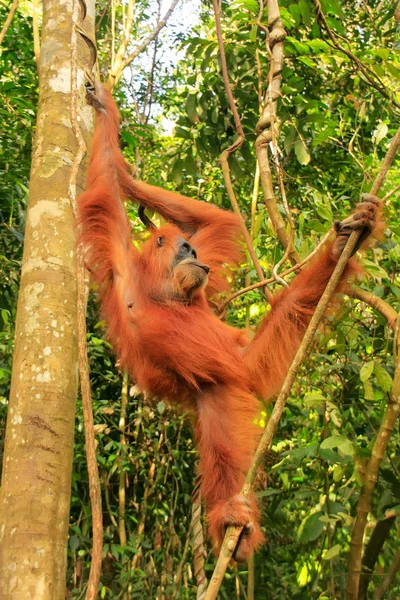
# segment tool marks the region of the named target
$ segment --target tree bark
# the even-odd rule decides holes
[[[18,305],[11,389],[6,434],[3,476],[0,500],[0,598],[6,599],[65,600],[66,565],[77,375],[77,332],[76,226],[68,194],[73,161],[78,146],[71,125],[71,40],[73,3],[61,3],[57,0],[43,0],[42,45],[40,59],[40,89],[36,136],[33,153],[23,261]],[[86,105],[84,88],[86,67],[89,61],[89,51],[84,41],[79,39],[77,77],[80,101],[80,126],[87,141],[92,131],[92,109]],[[94,30],[94,1],[87,5],[88,13],[84,25],[91,36]],[[78,191],[82,191],[84,183],[84,162],[80,167],[77,183]]]

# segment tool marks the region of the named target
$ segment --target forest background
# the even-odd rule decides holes
[[[398,221],[400,177],[396,162],[387,176],[379,195],[385,198],[386,232],[378,246],[361,259],[365,274],[353,298],[344,297],[335,317],[328,316],[318,335],[317,345],[298,375],[265,464],[266,477],[259,496],[267,542],[251,564],[228,570],[220,594],[220,598],[328,599],[347,598],[400,598],[399,578],[400,442],[398,423],[392,427],[377,468],[373,461],[390,405],[399,401],[392,390],[397,360],[394,341],[399,301],[400,226]],[[255,157],[256,127],[269,96],[271,46],[267,44],[267,10],[255,0],[223,2],[220,16],[230,84],[246,139],[228,161],[239,208],[248,228],[260,270],[268,278],[307,257],[330,229],[334,218],[343,219],[370,188],[399,125],[400,10],[396,2],[339,0],[279,2],[280,13],[286,34],[278,114],[270,159],[277,214],[285,229],[279,233],[262,190]],[[219,157],[237,138],[237,129],[222,75],[212,4],[184,1],[170,6],[153,2],[98,1],[96,8],[96,36],[101,77],[112,82],[122,114],[121,140],[124,153],[144,180],[230,209]],[[190,529],[196,456],[189,419],[170,408],[162,399],[151,403],[118,371],[92,296],[88,306],[88,348],[98,462],[102,492],[104,529],[103,560],[99,592],[100,598],[196,598],[196,585]],[[0,154],[1,189],[0,194],[0,451],[3,451],[31,159],[37,111],[41,9],[38,2],[16,1],[11,6],[0,0],[0,103],[1,125]],[[69,531],[67,582],[68,598],[84,598],[91,559],[91,513],[81,401],[77,402]],[[224,306],[228,323],[253,331],[269,307],[259,287],[238,296]],[[355,519],[363,510],[369,517],[362,533],[363,571],[357,596],[347,580],[352,567],[349,553]],[[249,255],[235,275],[236,291],[258,282],[257,268]],[[146,235],[133,205],[128,210],[139,241]],[[210,576],[216,562],[208,543],[205,573]],[[259,428],[267,423],[273,407],[260,407]],[[376,490],[360,510],[370,479]],[[293,247],[286,252],[283,242],[293,235]],[[280,289],[279,274],[269,291]]]

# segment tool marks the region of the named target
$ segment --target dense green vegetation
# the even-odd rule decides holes
[[[319,335],[318,345],[296,381],[268,461],[259,494],[267,542],[255,559],[255,599],[344,598],[350,535],[360,490],[360,480],[384,413],[394,373],[393,333],[383,316],[366,304],[344,297],[334,317],[329,315]],[[358,65],[333,46],[317,21],[312,1],[283,2],[280,7],[287,34],[279,116],[281,122],[280,155],[288,200],[296,226],[295,245],[301,259],[307,256],[330,228],[334,218],[343,218],[369,188],[398,126],[400,63],[395,3],[324,0],[322,8],[338,43],[362,61],[369,83]],[[188,415],[179,415],[161,400],[149,402],[131,382],[126,417],[126,445],[121,439],[119,424],[123,384],[92,297],[89,306],[88,340],[99,468],[103,491],[105,538],[100,598],[196,598],[192,550],[188,541],[196,457]],[[122,143],[127,158],[138,165],[142,179],[230,208],[217,157],[235,138],[235,129],[221,76],[212,8],[206,3],[200,8],[198,23],[192,30],[159,35],[156,59],[152,70],[153,43],[115,90],[123,115]],[[0,429],[4,429],[10,380],[12,345],[32,140],[38,91],[30,18],[25,5],[20,8],[5,37],[0,58],[0,169],[2,184],[0,194]],[[246,136],[244,144],[229,163],[241,209],[253,234],[256,253],[267,277],[283,255],[260,191],[251,223],[251,206],[256,165],[254,151],[255,129],[259,116],[259,91],[266,92],[269,57],[263,29],[257,26],[259,6],[255,0],[239,0],[224,4],[222,20],[230,79]],[[90,564],[91,525],[81,408],[78,403],[76,426],[69,549],[68,586],[70,598],[83,598]],[[394,193],[386,203],[387,226],[383,240],[362,261],[366,275],[360,285],[398,311],[400,295],[399,266],[400,250],[399,195]],[[396,427],[381,467],[366,535],[367,542],[379,522],[400,512],[400,434]],[[227,322],[253,331],[268,307],[259,289],[237,297],[227,308]],[[372,597],[398,550],[399,523],[394,519],[376,562],[367,597]],[[99,4],[98,46],[103,76],[107,76],[111,15],[108,3]],[[228,572],[220,598],[245,598],[247,566]],[[245,262],[235,276],[235,290],[258,281],[254,268]],[[392,168],[380,196],[400,185],[399,169]],[[137,18],[146,19],[155,9],[145,1],[140,7]],[[272,407],[260,406],[259,426],[263,428]],[[130,214],[140,239],[144,234],[133,206]],[[399,577],[385,598],[400,597]],[[120,514],[122,491],[125,495],[124,542]],[[209,547],[206,574],[211,574],[215,560]],[[0,3],[0,23],[4,21],[8,8]],[[168,46],[179,47],[179,58],[167,51]],[[183,12],[192,10],[190,0],[185,0]],[[165,126],[172,121],[174,126],[170,135]],[[151,69],[153,86],[148,85]]]

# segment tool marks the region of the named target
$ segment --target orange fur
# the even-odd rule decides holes
[[[95,91],[105,110],[98,111],[86,192],[79,198],[80,221],[87,262],[99,287],[102,314],[107,321],[108,333],[122,365],[142,389],[151,394],[182,403],[195,413],[195,433],[199,449],[202,478],[202,492],[207,504],[210,536],[217,544],[221,543],[225,528],[230,523],[245,525],[251,516],[253,523],[239,543],[237,555],[242,561],[263,541],[254,496],[249,507],[235,499],[240,490],[257,443],[258,431],[254,423],[258,410],[257,393],[266,399],[278,392],[313,312],[335,266],[330,244],[294,281],[273,300],[271,312],[263,322],[254,340],[250,342],[245,333],[223,324],[212,312],[208,302],[209,296],[228,287],[225,270],[241,259],[239,219],[230,212],[133,179],[118,146],[119,113],[110,93],[99,85]],[[132,244],[130,227],[122,202],[128,198],[159,213],[170,222],[152,235],[139,252]],[[198,259],[211,267],[207,287],[195,287],[199,272],[174,267],[179,242],[183,237],[197,251]],[[186,285],[196,291],[183,301],[178,291]],[[162,248],[158,246],[159,235],[163,238]]]

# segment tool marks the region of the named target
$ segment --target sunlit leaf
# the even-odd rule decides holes
[[[320,519],[324,514],[321,510],[308,516],[303,519],[298,532],[298,535],[300,542],[306,543],[317,539],[325,529],[325,525]]]
[[[362,382],[364,382],[368,380],[372,374],[374,369],[374,361],[370,361],[363,364],[360,370],[360,378]]]
[[[375,362],[374,367],[374,373],[376,377],[379,386],[384,392],[388,392],[392,389],[393,381],[391,377],[387,371],[379,364]]]
[[[331,560],[340,554],[341,549],[341,545],[340,544],[336,544],[327,551],[323,556],[323,560]]]
[[[298,162],[302,165],[307,165],[310,161],[310,155],[308,152],[304,142],[301,140],[297,140],[294,144],[295,152]]]

